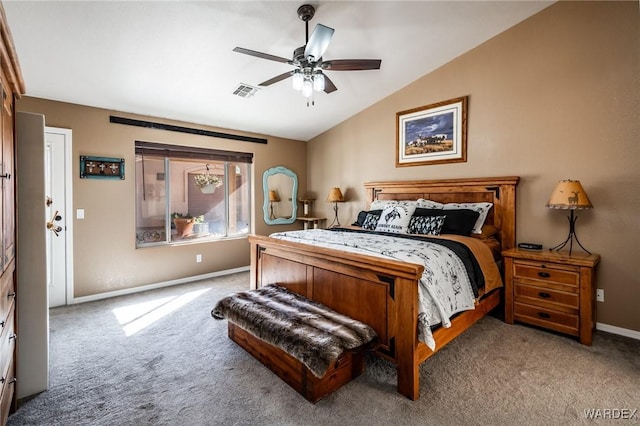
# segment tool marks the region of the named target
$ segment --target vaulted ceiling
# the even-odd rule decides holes
[[[3,3],[21,66],[28,96],[43,98],[305,141],[314,137],[553,3],[548,1],[309,1],[317,10],[309,25],[309,33],[319,22],[336,30],[324,55],[324,59],[382,59],[381,69],[373,71],[326,71],[338,90],[329,94],[321,92],[314,94],[315,105],[307,107],[306,99],[293,90],[289,79],[259,89],[252,97],[241,97],[233,94],[240,83],[253,86],[292,69],[291,65],[240,54],[232,50],[237,46],[291,59],[294,49],[305,44],[305,23],[298,18],[296,10],[305,1],[123,1],[7,1]]]

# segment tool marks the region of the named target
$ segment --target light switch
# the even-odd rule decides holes
[[[77,209],[76,214],[76,218],[79,219],[84,219],[85,215],[84,209]]]

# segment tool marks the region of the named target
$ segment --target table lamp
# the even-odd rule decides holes
[[[340,226],[338,215],[338,202],[344,202],[344,198],[342,193],[340,189],[336,187],[331,188],[328,196],[327,201],[335,204],[333,209],[335,216],[330,226],[328,227]]]
[[[581,248],[590,255],[591,253],[583,247],[579,241],[575,232],[575,223],[578,217],[573,215],[575,210],[589,209],[593,207],[584,189],[579,181],[567,179],[559,182],[552,193],[550,198],[545,207],[556,209],[570,210],[570,215],[568,216],[569,224],[569,233],[566,239],[562,242],[549,250],[562,250],[569,242],[569,255],[571,255],[573,242],[574,239]]]
[[[279,202],[280,200],[278,193],[274,190],[270,190],[269,192],[270,212],[270,219],[276,219],[274,212],[274,204],[275,202]]]

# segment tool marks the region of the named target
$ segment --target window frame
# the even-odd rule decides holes
[[[244,152],[228,151],[213,149],[165,144],[151,142],[135,141],[136,170],[135,177],[135,205],[136,249],[164,246],[176,246],[234,239],[248,237],[251,231],[253,206],[251,204],[251,195],[253,191],[253,154]],[[214,162],[223,165],[224,175],[223,184],[220,189],[224,190],[224,235],[215,234],[184,240],[174,240],[171,232],[172,228],[171,161],[185,161],[194,160],[200,162]],[[139,190],[145,190],[144,169],[145,154],[163,162],[165,200],[164,201],[164,240],[146,242],[139,238],[140,227],[138,225],[140,210],[140,203],[143,199]],[[231,167],[236,167],[242,163],[246,164],[246,182],[247,214],[246,232],[231,232],[230,215],[231,205],[229,187],[229,172]],[[142,182],[138,182],[138,160],[139,156],[141,158],[142,170]],[[187,194],[188,182],[185,178],[185,194]],[[183,171],[188,176],[188,170]]]

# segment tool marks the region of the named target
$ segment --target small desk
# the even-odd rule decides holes
[[[303,222],[304,226],[304,230],[309,229],[309,225],[311,224],[314,229],[315,229],[319,228],[320,222],[326,219],[327,218],[317,217],[297,217],[297,220]]]

